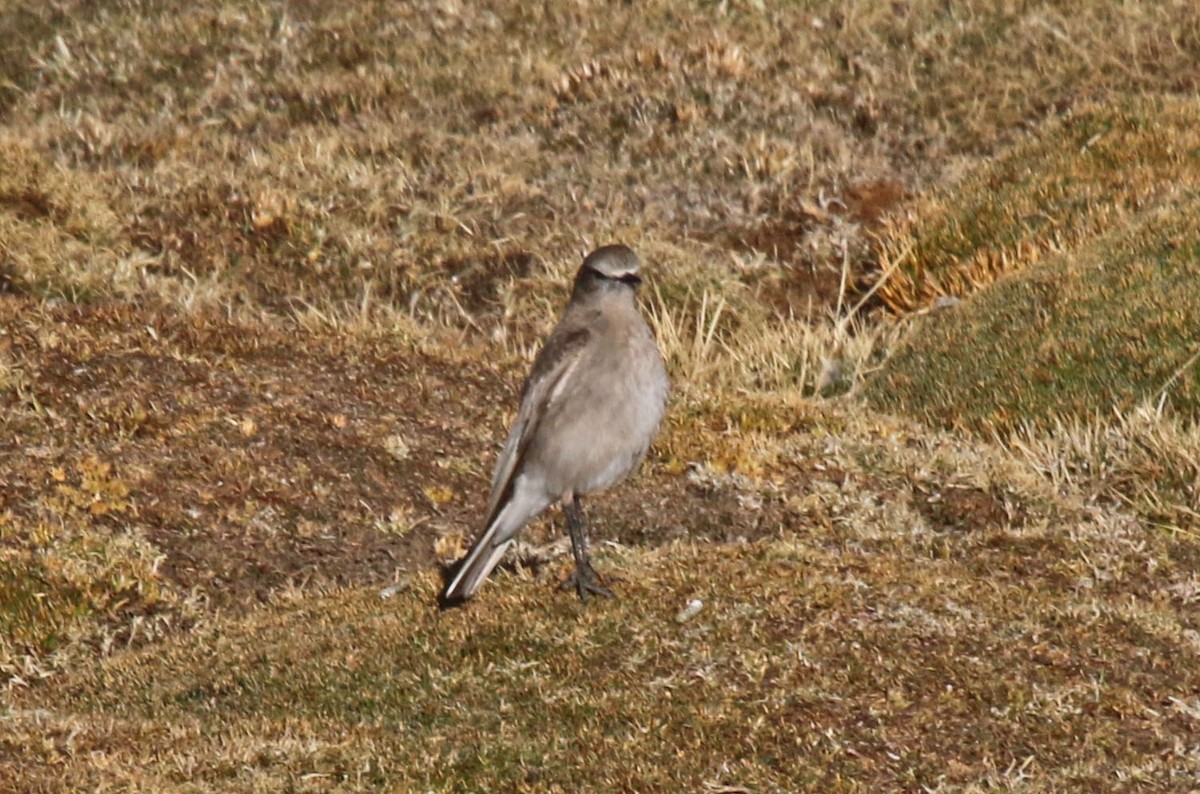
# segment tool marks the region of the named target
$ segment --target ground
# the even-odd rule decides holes
[[[1200,19],[1192,3],[894,3],[876,6],[640,3],[176,3],[172,1],[0,9],[0,191],[0,790],[24,791],[632,790],[773,791],[1193,790],[1200,775],[1200,453],[1196,424],[1196,80]],[[571,274],[588,248],[616,239],[639,250],[648,277],[641,299],[673,378],[669,417],[637,476],[588,502],[598,569],[616,595],[582,604],[556,586],[570,567],[558,512],[547,511],[471,603],[440,611],[442,572],[478,531],[490,475],[531,359],[565,300]]]

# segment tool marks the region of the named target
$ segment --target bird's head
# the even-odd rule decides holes
[[[643,281],[639,275],[640,265],[638,257],[629,247],[618,243],[597,248],[585,258],[576,276],[573,294],[578,295],[604,289],[614,289],[631,292]]]

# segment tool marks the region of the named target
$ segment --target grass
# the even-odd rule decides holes
[[[141,528],[128,522],[135,512],[128,484],[114,474],[111,464],[89,456],[69,466],[51,464],[43,469],[42,497],[36,514],[10,509],[0,513],[0,653],[0,669],[12,685],[27,685],[122,646],[129,647],[156,639],[169,630],[190,624],[199,614],[198,604],[158,570],[166,557],[144,535]],[[45,448],[35,448],[34,455],[44,465]]]
[[[1020,3],[558,4],[87,3],[70,1],[0,15],[0,287],[0,790],[920,790],[1192,788],[1197,770],[1197,445],[1194,421],[1195,77],[1200,21],[1193,4]],[[643,301],[674,379],[670,416],[638,478],[589,502],[599,564],[618,596],[583,607],[554,588],[567,566],[554,514],[528,527],[514,556],[466,609],[436,612],[437,569],[470,539],[521,376],[557,313],[581,254],[614,239],[638,249],[649,277]],[[964,299],[949,311],[925,311],[947,293]]]
[[[1125,413],[1142,403],[1171,405],[1184,415],[1193,415],[1198,404],[1195,331],[1200,325],[1200,265],[1200,228],[1195,221],[1200,204],[1193,192],[1181,192],[1065,254],[1047,260],[1020,277],[1006,277],[976,298],[932,317],[892,357],[866,393],[878,404],[927,416],[932,422],[1003,433],[1023,424]],[[969,359],[961,355],[965,346],[972,354]]]
[[[883,246],[883,260],[897,266],[879,291],[893,308],[907,311],[941,296],[963,294],[967,300],[926,316],[900,344],[889,347],[887,360],[863,388],[862,395],[877,408],[919,416],[936,425],[1007,439],[1057,482],[1133,510],[1154,526],[1192,532],[1199,507],[1191,443],[1198,400],[1196,331],[1200,326],[1196,176],[1200,150],[1193,134],[1196,102],[1144,97],[1123,106],[1087,108],[1046,129],[1037,139],[1013,148],[973,176],[927,198],[907,221],[892,228]]]
[[[478,603],[442,613],[432,603],[437,577],[426,571],[404,579],[398,594],[382,600],[376,588],[321,597],[281,594],[269,608],[89,668],[33,711],[12,712],[12,728],[71,735],[70,744],[45,746],[35,758],[52,779],[71,785],[119,785],[130,767],[163,789],[186,788],[194,779],[223,790],[363,788],[588,788],[603,790],[719,786],[867,790],[880,786],[1006,785],[1027,774],[1041,791],[1101,784],[1121,774],[1147,785],[1172,785],[1195,771],[1181,753],[1194,731],[1192,674],[1168,661],[1195,653],[1179,600],[1152,600],[1151,592],[1184,593],[1191,576],[1165,536],[1147,544],[1138,525],[1095,516],[1055,497],[1019,467],[991,460],[1001,494],[979,500],[984,483],[938,473],[981,469],[977,451],[909,436],[917,428],[894,423],[869,434],[839,432],[844,448],[824,461],[841,468],[854,489],[810,487],[803,499],[788,493],[790,513],[815,517],[803,533],[733,544],[681,542],[601,553],[601,565],[621,576],[619,599],[586,608],[547,592],[559,570],[499,575]],[[776,473],[806,468],[822,442],[820,432],[782,443]],[[1006,500],[1013,518],[977,525],[973,511],[993,498]],[[704,602],[700,613],[680,624],[675,614],[694,597]],[[1058,531],[1064,520],[1078,528],[1070,541]],[[718,479],[715,488],[747,487]]]
[[[970,295],[999,276],[1029,267],[1051,254],[1069,252],[1083,241],[1091,241],[1137,221],[1138,214],[1200,184],[1200,137],[1196,132],[1200,111],[1192,98],[1142,97],[1122,103],[1080,107],[1062,121],[964,180],[925,199],[908,224],[897,223],[884,242],[883,259],[892,272],[879,289],[881,299],[896,312],[906,312],[926,307],[940,297]]]
[[[1200,522],[1200,472],[1196,457],[1197,427],[1193,420],[1145,404],[1105,422],[1057,420],[1048,433],[1024,427],[1010,442],[1015,453],[1063,491],[1129,510],[1144,520],[1149,527],[1195,539]]]
[[[116,218],[96,180],[53,164],[13,136],[0,139],[0,235],[5,261],[0,267],[0,283],[7,289],[34,289],[45,294],[65,294],[76,301],[100,289],[109,294],[136,291],[136,284],[123,264],[132,253],[120,238]]]

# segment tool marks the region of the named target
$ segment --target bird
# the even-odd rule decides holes
[[[572,546],[574,569],[561,588],[574,589],[585,605],[590,595],[612,596],[611,590],[602,586],[590,560],[583,497],[612,487],[627,478],[641,463],[666,414],[669,386],[666,368],[654,336],[638,308],[635,294],[641,282],[639,260],[634,251],[621,243],[599,247],[586,256],[576,274],[567,306],[537,356],[522,386],[518,411],[494,470],[483,530],[459,563],[450,569],[440,600],[443,607],[457,606],[473,596],[501,559],[520,529],[554,502],[561,502]]]

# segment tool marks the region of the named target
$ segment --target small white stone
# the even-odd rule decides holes
[[[399,593],[407,590],[409,586],[409,582],[405,581],[391,585],[380,590],[379,596],[385,600],[393,597]]]
[[[691,599],[686,605],[675,617],[676,622],[680,623],[684,623],[696,616],[700,612],[703,607],[703,602],[699,599]]]
[[[398,461],[404,461],[409,457],[411,450],[409,445],[403,437],[398,434],[394,434],[386,437],[383,442],[385,451],[393,458]]]

